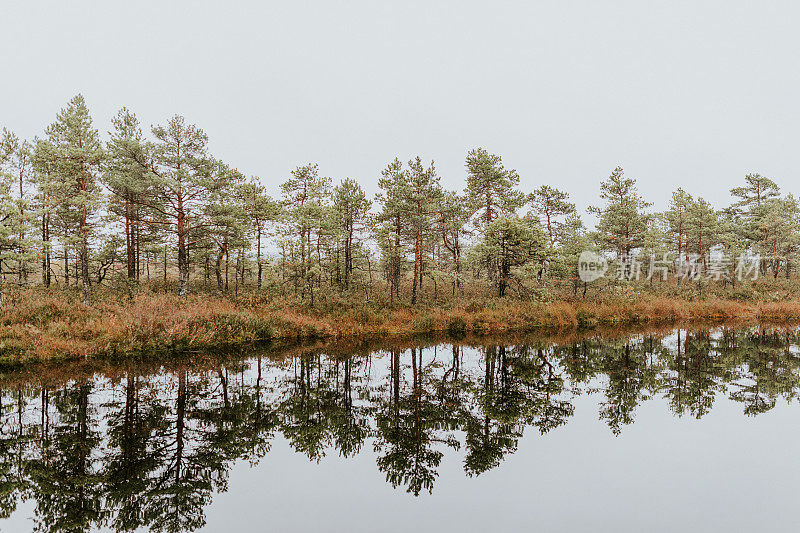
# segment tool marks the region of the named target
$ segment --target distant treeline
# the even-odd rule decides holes
[[[619,167],[600,183],[600,204],[589,209],[599,220],[594,230],[588,231],[567,193],[548,185],[523,192],[517,171],[505,168],[500,157],[478,147],[466,156],[466,186],[462,192],[443,189],[433,162],[392,160],[380,174],[378,195],[370,200],[355,178],[334,181],[321,175],[316,163],[298,167],[282,182],[280,199],[268,197],[259,177],[247,177],[207,152],[208,136],[178,115],[145,134],[135,115],[124,107],[112,120],[113,127],[104,140],[94,126],[82,95],[71,99],[41,136],[25,142],[4,129],[0,149],[0,265],[5,283],[79,285],[88,304],[92,285],[115,283],[131,288],[144,279],[178,279],[179,294],[186,294],[191,280],[216,285],[222,291],[245,286],[278,291],[312,302],[321,295],[363,293],[368,298],[380,286],[392,301],[419,301],[424,284],[436,294],[458,295],[467,281],[484,283],[500,297],[511,291],[524,296],[557,282],[579,290],[578,256],[589,249],[619,262],[646,257],[668,258],[669,270],[679,275],[690,262],[695,275],[716,255],[759,257],[760,273],[789,276],[800,238],[797,200],[764,176],[748,173],[742,186],[731,189],[733,202],[722,211],[680,189],[674,192],[668,210],[656,214]],[[716,279],[736,283],[727,271]]]

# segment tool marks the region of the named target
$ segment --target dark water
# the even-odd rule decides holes
[[[492,530],[601,531],[791,531],[800,526],[795,500],[800,476],[800,336],[791,330],[714,328],[707,329],[552,339],[517,337],[460,341],[418,341],[413,344],[309,347],[212,356],[193,356],[161,366],[156,363],[82,363],[6,371],[0,379],[2,406],[0,429],[0,525],[1,531],[195,531],[488,531]]]

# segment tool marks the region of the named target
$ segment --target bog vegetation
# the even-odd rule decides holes
[[[680,188],[674,192],[667,211],[655,212],[637,190],[636,181],[617,167],[600,184],[599,204],[588,209],[598,221],[594,229],[587,228],[567,193],[548,184],[525,190],[516,171],[505,167],[500,157],[478,147],[467,154],[464,190],[445,190],[433,162],[391,160],[380,174],[378,195],[370,199],[355,178],[331,180],[313,163],[288,171],[277,198],[270,198],[258,177],[248,177],[209,153],[206,133],[178,115],[146,131],[132,112],[123,107],[113,119],[111,131],[102,136],[94,125],[82,95],[70,100],[38,138],[23,140],[4,129],[0,146],[0,285],[4,346],[25,344],[23,330],[45,339],[44,330],[57,329],[60,349],[98,333],[86,324],[96,319],[98,331],[138,306],[172,319],[189,309],[207,318],[210,313],[249,313],[274,320],[258,331],[275,333],[276,322],[294,313],[308,321],[328,317],[321,330],[362,329],[365,324],[382,324],[373,331],[400,329],[480,329],[478,313],[502,314],[510,309],[540,315],[527,322],[547,322],[541,312],[558,308],[541,302],[570,301],[567,323],[597,320],[598,301],[629,314],[631,303],[652,302],[641,314],[657,316],[665,305],[684,315],[694,310],[665,302],[693,300],[720,312],[724,302],[739,301],[722,314],[760,314],[766,302],[783,302],[784,316],[794,316],[795,274],[800,241],[798,201],[765,176],[749,174],[731,190],[731,204],[722,210]],[[588,249],[609,260],[609,275],[588,285],[579,278],[578,256]],[[747,258],[747,276],[736,275],[736,266],[719,258]]]

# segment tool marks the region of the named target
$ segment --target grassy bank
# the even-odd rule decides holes
[[[479,299],[434,307],[426,306],[389,308],[385,306],[343,302],[323,308],[304,307],[291,302],[252,297],[230,298],[191,296],[185,299],[166,294],[144,293],[130,299],[106,299],[91,307],[82,307],[76,293],[33,290],[19,293],[5,301],[0,313],[0,358],[7,361],[20,361],[165,353],[281,339],[288,340],[382,336],[406,336],[419,333],[490,334],[511,330],[560,332],[603,327],[642,324],[661,325],[683,321],[736,319],[768,322],[800,320],[800,300],[738,302],[713,298],[689,301],[677,298],[643,297],[634,300],[606,299],[542,302],[490,299]]]

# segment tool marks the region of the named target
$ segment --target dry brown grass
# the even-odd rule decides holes
[[[232,299],[195,295],[184,299],[171,295],[146,292],[131,299],[97,295],[98,304],[87,308],[81,305],[75,293],[34,289],[14,295],[0,309],[0,358],[9,361],[49,360],[140,354],[171,354],[183,351],[277,339],[317,339],[402,336],[424,333],[442,332],[483,335],[508,331],[544,331],[561,333],[594,328],[640,325],[661,325],[684,321],[741,319],[752,322],[800,320],[800,301],[742,302],[721,299],[689,300],[661,297],[643,297],[633,301],[570,301],[540,302],[513,300],[479,299],[445,305],[391,308],[361,303],[322,309],[304,307],[292,301],[249,297]]]

